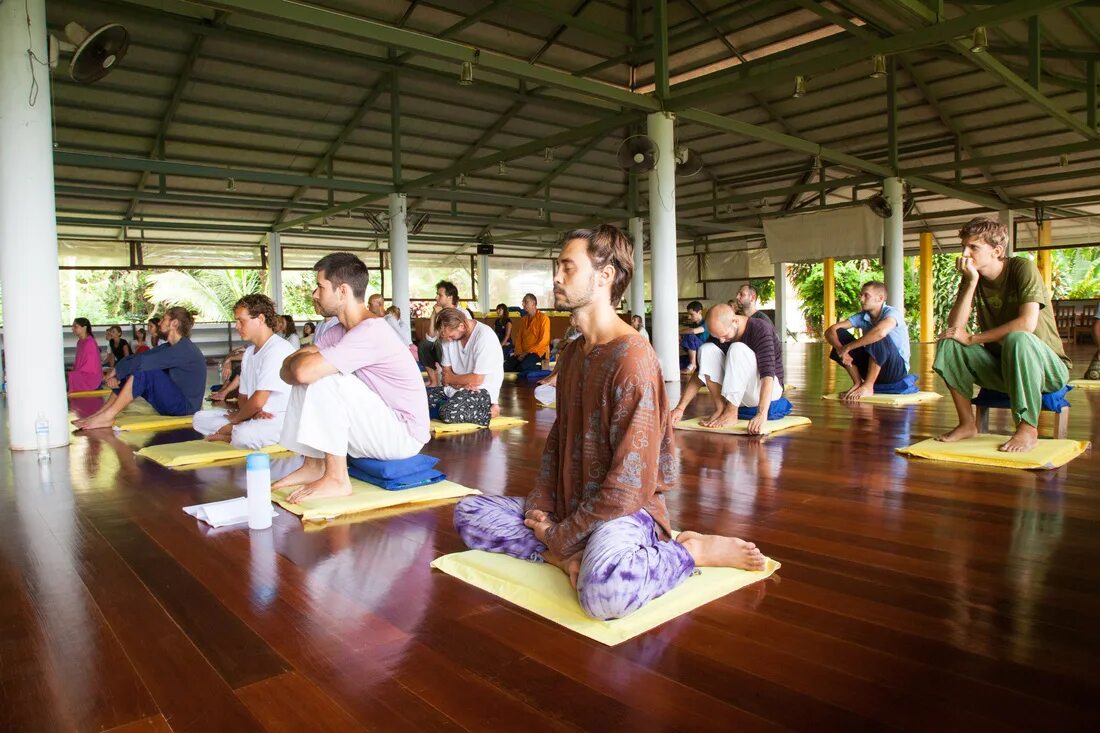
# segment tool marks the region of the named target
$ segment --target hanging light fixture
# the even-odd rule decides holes
[[[505,175],[507,170],[504,161],[500,161],[498,164],[498,175]]]
[[[554,161],[554,155],[553,148],[547,146],[544,150],[544,162],[548,163]]]
[[[236,186],[234,178],[228,178],[226,182],[226,190],[231,192],[236,190]]]
[[[1069,155],[1065,153],[1061,153],[1059,160],[1060,167],[1067,167],[1069,163]]]
[[[457,187],[466,187],[467,183],[467,178],[465,174],[459,174],[457,181]]]
[[[870,75],[870,78],[884,78],[886,75],[886,65],[885,56],[881,54],[875,54],[872,59],[873,65],[873,69]]]
[[[988,47],[988,36],[986,26],[977,26],[974,30],[972,35],[971,52],[976,53],[982,53],[987,51]]]
[[[459,79],[458,83],[463,86],[469,86],[473,84],[474,78],[473,63],[468,61],[466,61],[461,64]]]
[[[800,98],[805,95],[806,91],[805,77],[801,75],[795,76],[795,87],[791,98]]]

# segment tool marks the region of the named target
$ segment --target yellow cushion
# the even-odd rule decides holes
[[[273,500],[286,510],[301,517],[305,521],[323,521],[345,515],[367,512],[390,507],[455,498],[482,493],[477,490],[468,488],[447,480],[421,487],[392,491],[352,478],[353,493],[349,496],[307,499],[296,505],[284,500],[299,487],[289,487],[272,491]]]
[[[905,394],[873,394],[858,400],[858,404],[868,404],[884,406],[906,406],[923,402],[941,399],[941,395],[934,392],[920,391],[915,393]],[[841,393],[825,394],[822,398],[826,400],[841,401]]]
[[[106,396],[112,393],[112,389],[98,389],[96,390],[78,391],[68,392],[67,395],[69,398],[92,397]]]
[[[471,433],[484,429],[483,426],[471,423],[456,423],[450,424],[437,420],[431,420],[430,429],[435,436]],[[519,418],[503,416],[492,418],[488,429],[493,430],[507,429],[525,424],[527,421]]]
[[[703,417],[696,417],[686,420],[682,420],[674,425],[675,429],[683,430],[744,435],[748,434],[747,428],[749,420],[740,420],[731,425],[719,428],[702,427],[699,422]],[[765,435],[812,423],[808,417],[788,415],[778,420],[765,421],[761,434]]]
[[[701,568],[679,586],[626,617],[607,621],[594,620],[584,613],[566,575],[556,566],[522,560],[498,553],[471,550],[442,556],[432,562],[433,567],[547,619],[606,645],[613,646],[636,636],[731,592],[768,577],[781,567],[778,562],[768,559],[765,571],[749,571],[730,568]]]
[[[209,464],[245,458],[251,452],[261,452],[272,454],[287,452],[287,449],[277,444],[255,451],[248,449],[236,448],[227,443],[202,440],[193,440],[174,443],[149,446],[143,448],[136,453],[167,467],[185,467]]]
[[[1052,469],[1064,465],[1090,447],[1090,442],[1064,439],[1040,439],[1037,447],[1027,452],[1013,453],[999,451],[998,447],[1008,440],[1008,436],[1000,435],[982,434],[975,437],[947,444],[930,438],[913,445],[896,449],[899,454],[948,462],[1027,469]]]
[[[1076,390],[1100,390],[1100,380],[1075,379],[1069,381],[1069,385],[1071,386]]]
[[[188,427],[192,426],[193,415],[177,416],[165,416],[154,414],[121,414],[114,420],[114,428],[119,431],[144,430],[163,430]]]
[[[513,382],[517,381],[519,374],[516,372],[504,372],[503,376],[503,380]]]

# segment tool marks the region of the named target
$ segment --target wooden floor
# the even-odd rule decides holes
[[[761,440],[679,432],[684,482],[670,503],[676,526],[749,537],[784,565],[775,578],[737,592],[614,649],[582,638],[428,568],[434,556],[462,549],[445,506],[311,529],[281,510],[272,531],[211,530],[179,510],[186,505],[240,495],[242,467],[173,472],[134,458],[127,440],[78,437],[42,471],[33,454],[3,454],[0,542],[0,729],[18,731],[521,731],[988,730],[1098,730],[1100,697],[1100,460],[1095,449],[1062,469],[1044,473],[962,467],[898,457],[893,449],[952,426],[950,400],[901,410],[822,402],[822,389],[835,389],[836,371],[823,365],[820,346],[790,347],[788,374],[797,413],[813,418],[813,426]],[[490,493],[523,494],[529,489],[553,411],[534,407],[530,387],[505,384],[504,410],[531,420],[523,429],[436,440],[427,447],[452,479]],[[1100,392],[1072,395],[1071,437],[1097,441]],[[188,439],[190,431],[156,434],[156,441]],[[931,352],[918,349],[913,364],[927,368]],[[1073,352],[1079,372],[1088,354],[1080,347]],[[921,387],[943,391],[929,374]]]

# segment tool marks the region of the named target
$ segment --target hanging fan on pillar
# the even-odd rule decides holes
[[[421,233],[424,228],[430,221],[430,213],[423,213],[418,215],[410,214],[407,218],[407,223],[408,233],[411,235],[416,235]]]
[[[656,144],[649,137],[642,135],[632,135],[623,140],[617,152],[617,161],[621,168],[632,174],[639,174],[651,171],[655,166],[658,159],[658,150]]]
[[[695,175],[703,170],[703,161],[699,154],[684,145],[677,145],[675,149],[676,168],[674,173],[679,177],[690,177]]]
[[[49,67],[56,70],[61,50],[72,51],[70,62],[70,77],[79,83],[92,83],[104,77],[124,58],[129,46],[129,34],[125,27],[117,23],[109,23],[89,32],[78,23],[70,22],[65,27],[66,43],[52,35],[49,38]]]
[[[893,212],[892,207],[884,194],[880,192],[875,194],[864,202],[876,216],[885,219],[890,218]],[[903,217],[908,217],[915,205],[915,197],[909,184],[904,184],[902,211]]]

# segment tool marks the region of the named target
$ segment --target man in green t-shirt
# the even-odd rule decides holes
[[[1034,263],[1029,258],[1004,256],[1009,242],[1007,227],[987,218],[974,218],[959,231],[963,253],[955,265],[962,277],[957,297],[949,316],[947,330],[941,334],[933,367],[950,389],[959,418],[959,426],[937,439],[949,443],[977,435],[978,431],[971,403],[974,384],[1009,394],[1016,431],[999,449],[1008,452],[1023,452],[1036,447],[1042,393],[1057,391],[1067,384],[1069,364],[1056,328],[1048,292]],[[978,332],[970,334],[968,327],[972,310],[976,313]]]

